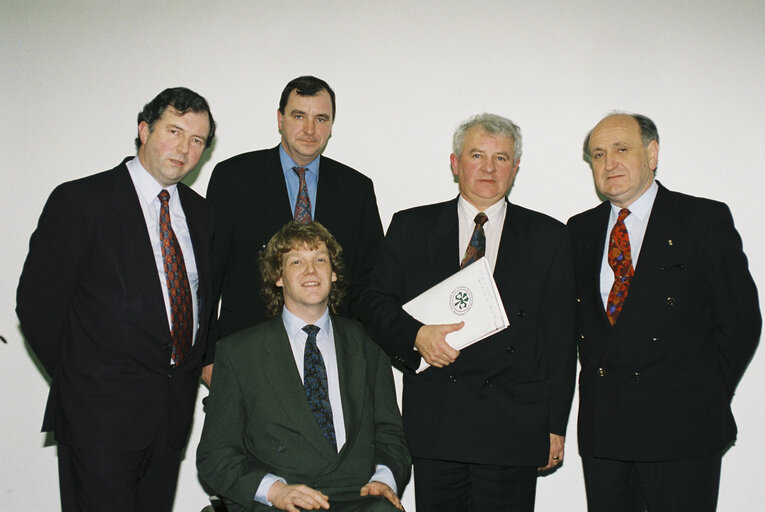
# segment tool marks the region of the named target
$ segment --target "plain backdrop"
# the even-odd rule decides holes
[[[598,203],[589,169],[580,156],[585,132],[613,108],[639,112],[654,118],[661,136],[658,177],[667,188],[722,200],[731,206],[758,287],[765,290],[763,222],[765,111],[765,3],[760,0],[641,1],[384,1],[63,1],[5,0],[0,3],[0,223],[0,333],[8,342],[0,345],[0,511],[51,511],[59,509],[55,447],[39,432],[48,384],[34,363],[20,333],[15,312],[15,290],[31,234],[47,196],[58,183],[111,168],[133,152],[137,112],[162,89],[183,84],[208,98],[219,128],[214,147],[188,181],[203,196],[214,164],[232,155],[277,144],[276,108],[282,87],[293,77],[312,73],[327,80],[337,93],[337,118],[326,154],[364,172],[374,180],[384,227],[397,209],[454,198],[458,190],[450,175],[451,136],[456,125],[472,114],[488,111],[509,117],[522,127],[524,143],[521,167],[509,200],[563,220]],[[733,402],[740,438],[723,460],[719,511],[756,510],[765,500],[763,487],[765,422],[762,395],[765,379],[765,357],[760,349],[743,378]],[[559,471],[538,481],[537,511],[585,511],[585,497],[575,429],[576,399],[568,432],[566,461]],[[203,417],[200,406],[181,471],[175,511],[200,511],[207,499],[197,480],[194,459]],[[412,484],[403,495],[406,508],[414,511]]]

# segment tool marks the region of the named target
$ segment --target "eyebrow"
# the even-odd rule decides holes
[[[616,148],[614,147],[625,146],[629,146],[629,144],[625,142],[619,141],[613,143],[609,146],[598,146],[591,148],[590,152],[606,149],[607,147]]]
[[[290,111],[290,115],[295,115],[297,114],[302,115],[306,115],[308,114],[304,111],[299,109],[292,109],[294,110]],[[320,118],[331,119],[331,116],[327,113],[320,113],[314,116],[316,118]]]

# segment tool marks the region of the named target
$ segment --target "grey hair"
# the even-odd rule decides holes
[[[632,117],[638,124],[642,143],[645,148],[654,140],[659,144],[659,136],[657,128],[654,122],[646,116],[634,113],[618,111],[613,111],[602,119],[617,115],[622,115]],[[589,143],[592,131],[592,128],[586,135],[583,145],[583,157],[586,162],[591,163],[591,157],[589,149]]]
[[[479,127],[488,134],[496,136],[503,136],[512,138],[514,143],[513,152],[513,164],[517,165],[520,159],[522,151],[522,138],[520,128],[509,119],[498,115],[487,113],[477,115],[473,116],[458,126],[453,135],[453,151],[455,155],[461,156],[464,146],[464,141],[467,131],[474,127]]]

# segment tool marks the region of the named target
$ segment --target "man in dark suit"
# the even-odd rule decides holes
[[[615,114],[605,117],[588,135],[584,144],[585,159],[590,163],[597,188],[608,201],[569,220],[575,260],[581,374],[578,436],[590,511],[712,511],[716,509],[722,452],[734,441],[737,432],[730,405],[734,390],[757,345],[762,326],[757,293],[729,208],[722,203],[671,192],[654,180],[660,139],[653,121],[642,115]]]
[[[214,356],[215,340],[260,322],[265,318],[262,301],[254,290],[261,289],[261,278],[257,266],[258,255],[272,235],[293,218],[301,221],[318,220],[333,234],[344,249],[348,284],[348,297],[341,311],[344,315],[355,316],[358,297],[365,287],[383,236],[372,180],[353,169],[322,155],[330,137],[335,116],[335,93],[325,81],[304,75],[289,82],[282,93],[277,114],[281,143],[275,148],[242,154],[222,162],[215,167],[207,191],[215,226],[213,249],[213,284],[215,301],[222,297],[219,319],[213,326],[203,377],[209,382]]]
[[[181,455],[190,430],[210,314],[210,259],[211,227],[208,209],[201,197],[179,181],[193,170],[214,136],[215,125],[205,98],[183,87],[160,92],[138,115],[137,158],[129,157],[113,169],[61,185],[52,192],[30,242],[30,249],[18,286],[17,311],[25,337],[52,380],[42,430],[54,431],[58,446],[62,511],[168,511],[172,509]]]
[[[534,510],[537,468],[548,469],[562,462],[565,434],[574,384],[575,366],[573,284],[570,241],[565,226],[546,216],[507,202],[506,198],[518,169],[521,152],[521,130],[508,119],[484,113],[462,124],[455,133],[451,165],[461,191],[457,199],[395,213],[368,289],[362,297],[361,314],[371,334],[404,371],[403,420],[414,463],[417,511],[478,511]],[[401,305],[458,271],[463,264],[483,254],[488,259],[511,326],[459,352],[449,346],[444,337],[462,324],[424,325],[405,312]],[[415,375],[421,358],[434,367]]]
[[[230,511],[281,509],[291,511],[325,508],[341,512],[402,510],[396,491],[402,491],[409,478],[410,465],[388,357],[370,340],[358,322],[334,315],[342,298],[343,266],[338,243],[319,222],[304,224],[292,221],[283,227],[269,242],[260,261],[267,312],[274,318],[221,340],[216,357],[216,366],[197,458],[200,478],[222,497]]]

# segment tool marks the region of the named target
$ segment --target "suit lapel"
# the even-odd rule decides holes
[[[314,220],[318,220],[325,225],[333,225],[332,214],[340,211],[336,206],[338,201],[342,201],[343,194],[347,192],[342,183],[335,183],[336,176],[332,168],[332,161],[326,158],[321,158],[319,168],[319,177],[317,185],[316,203],[314,206]]]
[[[435,278],[434,284],[459,271],[459,264],[464,248],[459,248],[459,242],[458,197],[446,203],[436,223],[433,231],[428,234],[429,274]]]
[[[604,202],[598,207],[595,217],[595,223],[592,227],[591,235],[587,247],[590,251],[591,256],[587,264],[587,271],[591,273],[584,281],[592,285],[588,292],[592,303],[598,305],[598,316],[601,323],[606,326],[611,327],[602,298],[601,289],[601,272],[609,219],[611,210],[611,202]]]
[[[517,281],[509,278],[512,271],[524,270],[525,267],[518,264],[522,259],[524,254],[528,252],[524,247],[523,240],[527,238],[528,230],[526,219],[522,217],[520,210],[505,199],[507,206],[500,242],[497,255],[497,263],[493,274],[496,282]],[[508,286],[497,285],[500,290],[512,290],[512,283]]]
[[[162,289],[160,284],[157,266],[143,213],[135,187],[123,162],[116,170],[111,206],[115,210],[114,217],[117,224],[115,230],[119,233],[117,242],[123,248],[115,253],[123,255],[120,267],[130,273],[125,278],[126,286],[136,285],[144,296],[146,303],[144,309],[148,316],[147,320],[162,326],[158,333],[163,333],[162,339],[169,339],[170,333]]]
[[[655,283],[649,283],[650,277],[653,273],[649,270],[655,269],[667,263],[666,249],[671,246],[668,241],[677,238],[672,235],[674,228],[673,219],[677,217],[673,213],[673,207],[667,189],[660,185],[651,210],[643,242],[639,253],[638,262],[623,309],[618,321],[617,326],[624,318],[624,325],[628,324],[633,318],[638,318],[637,314],[639,305],[651,300],[647,295],[655,287]]]
[[[263,365],[271,385],[271,389],[275,397],[298,430],[302,433],[308,442],[323,456],[329,460],[335,459],[337,455],[323,434],[313,415],[307,400],[301,378],[297,370],[289,340],[280,316],[268,321],[272,334],[273,342],[269,344],[262,357]]]
[[[207,328],[207,322],[203,316],[207,308],[208,292],[210,288],[209,275],[206,271],[209,267],[208,255],[209,237],[203,230],[203,226],[209,225],[201,218],[203,213],[198,209],[191,208],[190,190],[180,183],[177,189],[191,239],[197,268],[198,280],[198,320],[199,330]],[[192,353],[199,349],[199,344],[195,342],[192,347]]]
[[[254,213],[253,218],[258,219],[265,215],[273,215],[285,219],[280,226],[293,219],[293,212],[289,200],[289,196],[279,153],[279,145],[269,151],[267,157],[267,164],[262,172],[253,172],[249,174],[252,178],[251,185],[253,192],[250,197],[259,197],[263,194],[267,194],[262,204],[254,200],[252,206]]]
[[[355,340],[347,336],[345,329],[333,317],[332,322],[338,368],[341,397],[346,435],[346,441],[333,467],[339,465],[354,444],[360,428],[367,390],[366,379],[366,360],[361,346],[362,340]]]

